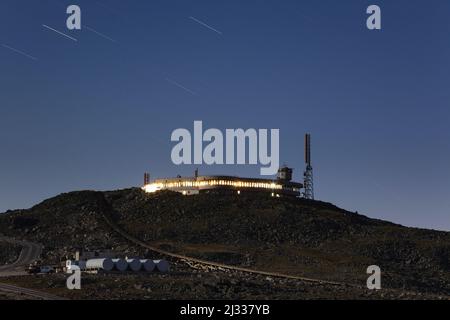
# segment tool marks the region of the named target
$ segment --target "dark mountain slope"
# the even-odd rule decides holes
[[[218,195],[206,194],[189,197],[170,192],[162,192],[149,195],[137,188],[103,193],[87,191],[64,194],[46,201],[28,210],[14,211],[0,216],[0,233],[43,243],[47,259],[56,259],[64,253],[78,247],[93,249],[112,248],[129,253],[143,254],[143,249],[126,242],[111,231],[104,221],[102,214],[107,212],[125,230],[150,244],[173,252],[215,261],[269,271],[274,271],[316,278],[340,281],[365,285],[367,266],[375,264],[382,268],[382,286],[450,294],[450,233],[404,227],[345,211],[327,203],[297,199],[274,198],[257,195]]]
[[[67,254],[73,254],[79,247],[88,250],[94,250],[108,248],[115,248],[124,244],[123,239],[115,234],[106,224],[102,215],[108,205],[105,201],[103,193],[92,191],[83,191],[64,194],[44,201],[28,210],[16,210],[0,215],[0,234],[2,234],[20,239],[24,239],[44,245],[44,257],[48,262],[56,263]]]
[[[273,198],[264,196],[224,195],[201,195],[193,197],[185,197],[171,192],[148,195],[137,190],[106,193],[107,198],[116,212],[116,218],[125,229],[146,241],[158,245],[162,248],[192,256],[259,269],[354,283],[365,283],[367,266],[374,264],[381,266],[385,286],[450,290],[450,233],[403,227],[388,222],[372,219],[340,209],[328,203],[298,199]]]

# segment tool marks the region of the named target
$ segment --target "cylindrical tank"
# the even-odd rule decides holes
[[[112,260],[108,258],[104,258],[100,259],[90,259],[86,261],[85,269],[102,269],[106,271],[110,271],[113,270],[114,266],[114,264]]]
[[[138,259],[128,259],[126,260],[130,269],[131,270],[136,272],[140,270],[142,266],[141,261]]]
[[[160,272],[168,272],[169,270],[169,263],[165,260],[154,260],[155,266],[156,264],[156,269]]]
[[[155,264],[153,260],[148,259],[144,259],[140,261],[142,265],[144,270],[148,272],[153,272],[155,269]]]
[[[114,262],[114,267],[119,271],[123,272],[127,270],[128,266],[128,264],[126,260],[122,259],[115,259],[111,260]]]

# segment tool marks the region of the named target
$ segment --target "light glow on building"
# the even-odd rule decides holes
[[[269,183],[265,182],[234,181],[226,180],[211,180],[199,181],[181,180],[179,181],[172,181],[164,182],[156,181],[147,185],[143,186],[144,191],[148,193],[152,193],[161,190],[165,189],[184,188],[191,188],[214,187],[227,186],[237,188],[255,188],[259,189],[280,190],[283,188],[283,185],[272,182]]]
[[[194,177],[182,177],[162,179],[157,179],[151,182],[147,173],[145,181],[146,182],[142,188],[146,193],[154,193],[163,190],[169,190],[179,192],[185,195],[194,195],[203,192],[222,192],[231,191],[238,194],[249,192],[265,192],[274,197],[287,196],[300,196],[300,191],[303,186],[302,184],[290,181],[291,177],[291,169],[280,169],[284,175],[279,175],[278,179],[274,180],[254,178],[246,178],[230,176],[198,176],[197,170]],[[286,175],[286,170],[289,175]]]

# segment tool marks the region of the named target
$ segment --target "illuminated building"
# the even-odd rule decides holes
[[[283,167],[279,169],[277,180],[253,178],[246,178],[231,176],[199,176],[197,170],[194,177],[184,177],[157,179],[151,182],[147,173],[145,176],[145,183],[142,188],[145,192],[150,193],[156,192],[162,190],[169,190],[179,192],[185,195],[193,195],[201,193],[221,193],[230,192],[240,194],[250,192],[264,192],[274,197],[287,196],[299,197],[303,186],[302,183],[292,182],[292,168]]]

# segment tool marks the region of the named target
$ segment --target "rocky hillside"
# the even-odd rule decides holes
[[[138,188],[104,193],[87,191],[64,194],[46,201],[28,210],[14,211],[0,215],[0,233],[45,244],[44,252],[47,259],[54,260],[77,247],[92,249],[111,248],[129,254],[145,254],[144,250],[127,242],[115,234],[104,221],[103,214],[108,214],[125,230],[148,243],[168,251],[214,261],[257,269],[365,285],[367,266],[375,264],[382,268],[382,286],[450,295],[450,233],[408,228],[345,211],[327,203],[297,199],[274,198],[258,195],[220,195],[206,194],[188,197],[170,191],[147,195]]]
[[[21,247],[13,245],[9,244],[11,243],[1,241],[1,238],[0,240],[0,265],[11,264],[15,262],[19,257],[21,251]]]
[[[113,249],[124,252],[124,254],[137,254],[132,248],[129,252],[126,243],[109,228],[102,217],[106,205],[103,193],[92,191],[84,191],[63,194],[45,201],[27,210],[10,211],[4,214],[0,214],[0,234],[31,241],[44,245],[44,261],[51,263],[57,263],[67,255],[73,254],[77,249],[92,250]]]

